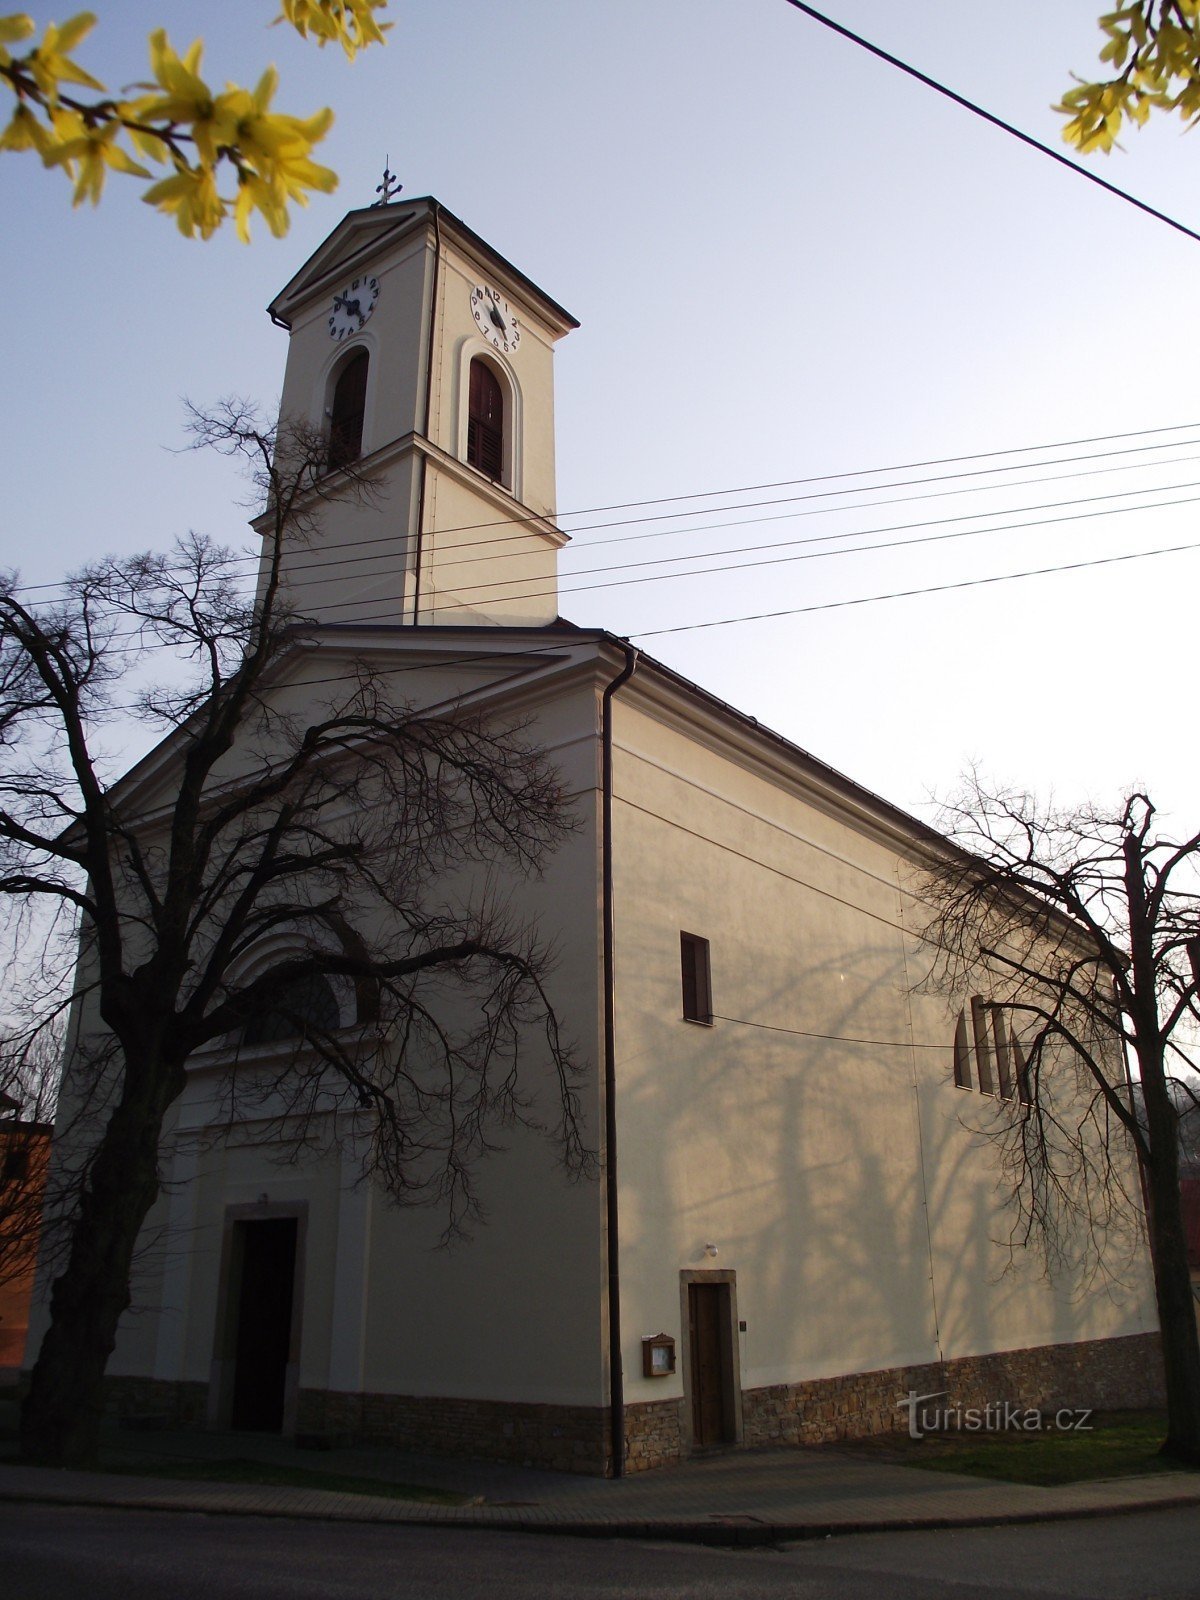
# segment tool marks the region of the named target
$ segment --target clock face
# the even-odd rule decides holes
[[[349,335],[360,331],[373,312],[379,293],[378,280],[372,276],[364,275],[354,279],[352,283],[334,296],[328,321],[330,336],[339,342]]]
[[[473,316],[483,336],[495,349],[511,354],[518,348],[521,336],[516,317],[503,297],[489,287],[477,284],[471,290],[471,307]]]

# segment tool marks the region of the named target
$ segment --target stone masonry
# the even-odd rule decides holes
[[[1050,1412],[1061,1408],[1128,1409],[1162,1405],[1163,1392],[1158,1335],[1146,1334],[1115,1339],[1039,1347],[744,1390],[741,1399],[745,1446],[807,1445],[900,1430],[907,1426],[907,1410],[898,1403],[910,1392],[939,1395],[937,1406],[949,1409],[1004,1404]],[[430,1397],[300,1390],[296,1434],[389,1444],[395,1447],[604,1476],[612,1472],[607,1409]],[[626,1409],[626,1471],[633,1474],[679,1461],[685,1447],[684,1397],[628,1405]],[[130,1419],[160,1419],[173,1425],[203,1425],[206,1385],[114,1377],[107,1385],[108,1409]]]

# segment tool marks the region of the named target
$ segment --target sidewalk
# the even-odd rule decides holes
[[[470,1497],[472,1503],[451,1507],[302,1487],[247,1485],[25,1467],[9,1461],[0,1463],[0,1500],[326,1520],[542,1531],[580,1536],[647,1537],[736,1545],[784,1542],[850,1532],[971,1526],[1101,1515],[1200,1504],[1200,1473],[1165,1473],[1044,1488],[936,1472],[852,1456],[828,1448],[741,1451],[614,1481],[365,1447],[313,1452],[269,1436],[157,1433],[108,1435],[105,1449],[129,1461],[169,1458],[202,1463],[235,1457],[452,1491]]]

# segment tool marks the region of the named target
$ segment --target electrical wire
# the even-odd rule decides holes
[[[549,578],[541,588],[496,596],[505,604],[569,594],[591,593],[610,588],[636,586],[683,578],[725,574],[803,561],[900,549],[915,545],[996,533],[1018,531],[1194,504],[1200,496],[1186,496],[1173,501],[1108,508],[1061,517],[1039,518],[995,528],[971,529],[908,540],[884,541],[875,545],[859,545],[843,549],[811,551],[753,561],[734,561],[723,566],[698,568],[689,571],[646,574],[627,578],[609,578],[597,583],[561,584]],[[478,593],[489,593],[530,580],[525,577],[457,587],[453,599],[425,607],[426,616],[460,609],[471,602],[463,597]],[[369,602],[361,596],[321,606],[323,615],[351,610]],[[401,603],[406,597],[403,592],[370,597],[370,604]],[[933,521],[898,526],[915,528],[940,525]]]
[[[916,597],[1100,567],[1198,550],[1200,541],[1146,551],[1133,552],[1072,563],[917,588],[856,597],[761,613],[754,613],[654,629],[634,631],[623,638],[641,639],[840,609],[898,599]],[[402,672],[441,668],[455,663],[438,660],[397,669]],[[357,681],[354,673],[313,681],[311,685]],[[143,705],[109,706],[105,710],[131,713],[144,710]],[[162,642],[145,646],[145,650],[171,649],[178,653],[180,646]],[[377,622],[386,625],[386,619],[359,619],[365,627]],[[478,661],[478,652],[460,659],[461,664]]]
[[[1200,234],[1175,219],[1106,180],[994,114],[820,12],[803,0],[785,0],[788,5],[992,125],[1072,171],[1079,176],[1197,242],[1200,242]]]
[[[647,638],[676,633],[837,609],[895,599],[907,598],[1092,568],[1200,549],[1200,542],[1196,542],[1048,567],[924,587],[828,602],[764,613],[758,613],[630,633],[629,638]]]
[[[721,556],[788,548],[798,544],[823,543],[870,537],[874,534],[944,525],[955,522],[1009,514],[1009,507],[994,510],[959,514],[953,517],[890,525],[879,528],[853,530],[719,550],[699,550],[606,567],[579,568],[565,575],[569,578],[579,578],[598,573],[629,570],[640,567],[674,564],[687,560],[709,560]],[[848,506],[810,508],[803,511],[774,514],[768,517],[736,519],[699,529],[679,529],[627,537],[635,539],[661,538],[694,533],[709,533],[721,528],[742,527],[864,510],[875,510],[898,504],[907,504],[981,492],[975,488],[960,488],[919,495],[898,497],[873,503],[864,502]],[[376,555],[344,557],[339,554],[324,560],[306,561],[287,577],[289,594],[328,581],[324,576],[303,576],[299,574],[322,573],[330,567],[342,569],[378,559]],[[1024,512],[1143,495],[1166,493],[1178,488],[1197,486],[1190,484],[1162,484],[1057,502],[1012,508]],[[1054,474],[1044,478],[1028,479],[1010,487],[1025,488],[1045,483],[1095,477],[1138,470],[1138,465],[1124,464],[1118,467],[1096,468],[1080,473]],[[438,545],[436,552],[440,563],[448,567],[460,567],[480,561],[496,562],[503,558],[500,553],[441,561],[446,547]],[[234,558],[230,565],[261,564],[261,556]],[[1172,466],[1192,463],[1200,457],[1188,456],[1171,461]],[[504,558],[528,558],[529,551],[507,552]],[[354,546],[352,542],[337,547],[339,552]],[[597,540],[596,545],[626,540]],[[525,581],[498,579],[497,584]],[[392,536],[392,542],[399,542],[403,536]],[[1142,462],[1141,466],[1162,465]],[[489,580],[488,588],[496,586]]]
[[[810,1039],[890,1048],[941,1051],[954,1050],[954,1043],[920,1043],[911,1040],[893,1041],[816,1032],[774,1025],[712,1013],[712,1019],[766,1031]]]
[[[496,597],[507,604],[618,587],[628,587],[674,579],[725,574],[805,561],[901,550],[920,545],[1016,532],[1195,504],[1200,496],[1185,496],[1178,499],[1125,506],[1112,506],[1055,517],[1037,517],[1024,521],[983,528],[959,528],[954,531],[926,534],[910,539],[894,539],[824,550],[805,549],[798,553],[759,560],[737,560],[722,566],[697,567],[686,571],[645,573],[631,577],[608,578],[598,583],[557,584],[549,580],[540,588]],[[872,530],[857,530],[748,547],[752,549],[784,549],[839,540],[870,538],[877,533],[913,531],[1004,514],[1000,512],[982,512],[896,525]],[[459,586],[453,599],[426,607],[426,616],[461,611],[469,596],[477,592],[493,594],[504,587],[529,581],[527,577],[493,580],[485,584]],[[375,605],[401,604],[408,597],[402,592],[327,603],[320,608],[323,616],[359,609],[368,603]],[[1042,510],[1122,498],[1125,494],[1162,493],[1165,489],[1124,492],[1051,503],[1023,509]],[[150,623],[112,632],[110,644],[139,639]],[[660,566],[673,561],[714,558],[734,551],[665,558],[633,565]],[[393,623],[395,619],[385,614],[353,618],[357,623]],[[156,642],[139,646],[145,650],[181,648],[168,643]],[[592,572],[627,571],[627,566],[589,569],[580,577]],[[1200,480],[1170,487],[1179,488],[1200,488]],[[928,590],[911,590],[902,594],[932,592]],[[863,602],[857,600],[832,603],[838,605]],[[1135,559],[1137,551],[1119,559]],[[689,628],[717,624],[688,624]]]
[[[731,519],[698,527],[688,527],[625,535],[591,541],[570,551],[564,549],[563,556],[568,562],[573,555],[581,555],[601,546],[710,533],[726,528],[757,526],[767,523],[882,509],[895,505],[910,504],[971,494],[984,494],[996,489],[1025,488],[1047,483],[1133,472],[1156,466],[1191,464],[1200,456],[1176,457],[1169,462],[1123,463],[1116,467],[1092,468],[1082,472],[1053,474],[1044,477],[1023,479],[1016,483],[981,487],[975,485],[908,496],[896,496],[883,500],[857,502],[846,505],[810,507],[803,510],[775,513],[766,516]],[[441,543],[441,529],[432,532],[439,561],[446,566],[463,566],[481,561],[495,562],[505,559],[529,558],[528,548],[466,556],[445,561],[446,552],[461,549],[479,550],[481,546],[500,542],[511,543],[513,536],[504,541],[492,540],[446,544]],[[342,543],[337,546],[338,554],[323,560],[305,561],[301,570],[305,573],[322,571],[330,567],[346,567],[380,559],[377,554],[345,557],[340,552],[375,543],[398,543],[408,535],[392,534],[377,538]],[[1122,494],[1166,492],[1180,485],[1148,485]],[[306,578],[291,576],[288,589],[302,588],[316,582],[325,582],[323,578]],[[659,558],[640,564],[649,565],[694,558],[686,555]],[[797,497],[802,500],[828,498],[835,494],[858,491],[830,491],[830,496],[817,495]],[[586,568],[577,570],[572,576],[581,576],[588,572],[617,569]],[[962,515],[981,516],[1006,514],[1001,510]],[[248,555],[244,561],[258,563],[262,558],[257,555]],[[822,536],[830,539],[862,536],[852,534]],[[713,552],[696,551],[692,554],[698,559]],[[1063,461],[1092,459],[1088,457],[1075,457]],[[1110,496],[1096,496],[1091,499],[1118,497],[1115,493]],[[1198,442],[1190,440],[1178,442],[1182,445]],[[750,546],[746,549],[770,548],[766,546]],[[1176,446],[1157,446],[1148,448],[1172,448]],[[749,501],[749,505],[770,503]]]
[[[559,520],[611,510],[623,510],[689,500],[758,493],[768,489],[796,487],[892,473],[917,471],[930,466],[940,466],[1055,450],[1072,449],[1076,446],[1184,432],[1200,426],[1200,422],[1016,447],[824,475],[630,502],[571,513],[559,513]],[[787,497],[774,501],[747,501],[740,505],[700,508],[652,517],[637,517],[562,530],[573,536],[614,527],[641,526],[651,521],[676,521],[684,517],[710,516],[728,510],[749,509],[772,504],[798,504],[814,499],[827,499],[859,493],[872,493],[891,488],[913,487],[1021,471],[1046,465],[1064,465],[1187,447],[1198,442],[1193,438],[1148,445],[1131,446],[1123,450],[1106,450],[1036,462],[1015,462],[1008,466],[983,468],[970,472],[943,473],[924,479],[901,480],[876,486],[862,485]],[[542,516],[517,516],[497,521],[455,525],[436,531],[440,541],[450,534],[497,528],[507,530],[492,540],[468,540],[457,545],[439,544],[440,553],[457,548],[479,549],[486,544],[510,542],[513,528],[523,523],[546,521]],[[616,536],[601,540],[588,540],[587,548],[633,540],[672,536],[701,529],[670,529],[648,533]],[[393,542],[407,534],[390,533],[342,543],[340,551]],[[31,593],[64,588],[61,581],[19,586],[14,592]],[[257,565],[261,558],[254,552],[233,559],[237,562]],[[1136,470],[1155,463],[1129,463],[1125,470]],[[742,523],[708,524],[709,529],[721,526],[746,525]],[[879,506],[900,502],[896,501],[867,502]],[[1003,485],[981,486],[983,492]],[[1033,479],[1025,482],[1051,481]]]
[[[1038,517],[1029,521],[929,535],[913,539],[886,540],[877,544],[857,544],[848,548],[805,552],[797,556],[774,557],[759,561],[735,561],[727,565],[617,579],[597,584],[559,584],[558,593],[573,593],[677,578],[729,572],[800,561],[907,548],[933,542],[1052,526],[1073,521],[1168,508],[1195,503],[1198,497],[1193,495],[1170,501],[1115,507],[1063,517]],[[714,560],[723,556],[747,554],[843,540],[871,538],[874,534],[913,530],[1007,514],[1000,510],[886,526],[878,529],[857,530],[705,552],[695,552],[606,567],[588,568],[569,576],[580,577],[697,560]],[[1043,504],[1019,509],[1037,511],[1121,498],[1128,494],[1162,493],[1175,488],[1200,488],[1199,480],[1148,491],[1140,490]],[[470,594],[480,589],[489,590],[525,581],[518,579],[498,579],[485,584],[464,586],[456,592]]]

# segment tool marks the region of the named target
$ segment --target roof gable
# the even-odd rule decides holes
[[[421,197],[408,201],[350,211],[267,307],[274,320],[290,328],[295,311],[309,297],[329,287],[333,281],[420,229],[435,228],[453,239],[458,246],[506,279],[538,310],[557,337],[578,326],[577,320],[510,262],[433,197]]]
[[[339,696],[327,686],[337,682],[339,666],[351,680],[358,662],[394,682],[396,701],[407,701],[425,715],[437,715],[538,693],[545,682],[595,657],[597,634],[535,629],[466,627],[438,629],[336,625],[297,633],[294,643],[277,657],[259,681],[259,697],[280,711],[318,721],[335,707]],[[113,784],[109,795],[128,817],[147,818],[165,812],[178,792],[178,771],[189,744],[189,724],[174,729]],[[241,740],[214,774],[216,787],[236,782]]]
[[[290,312],[334,275],[341,276],[358,262],[399,239],[423,219],[420,206],[395,205],[366,208],[348,213],[267,307],[274,320],[290,325]]]

